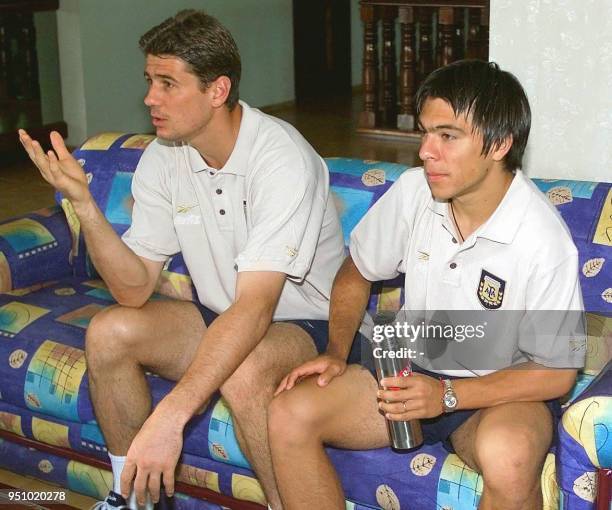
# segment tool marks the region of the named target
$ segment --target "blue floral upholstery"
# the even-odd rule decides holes
[[[69,203],[58,196],[59,206],[0,223],[0,329],[0,430],[106,461],[107,457],[103,438],[96,423],[89,397],[84,350],[84,331],[94,314],[113,303],[112,297],[91,266],[76,219]],[[610,183],[534,180],[556,205],[568,224],[580,252],[582,289],[588,314],[589,338],[588,364],[571,394],[559,430],[559,441],[551,448],[542,475],[545,509],[581,510],[594,509],[596,468],[612,468],[612,368],[609,362],[612,348],[612,191]],[[475,510],[482,490],[482,479],[455,455],[450,455],[438,444],[402,455],[387,448],[367,451],[328,450],[340,474],[348,499],[347,508]],[[187,428],[178,480],[237,498],[264,504],[263,493],[234,437],[231,414],[217,394],[203,413],[192,420]],[[75,152],[90,180],[90,187],[99,206],[119,235],[129,227],[132,203],[130,188],[132,173],[151,136],[107,133],[93,137]],[[367,210],[406,169],[404,165],[330,157],[328,163],[334,197],[341,216],[346,241],[351,230]],[[34,451],[8,439],[0,440],[0,468],[44,479],[98,498],[103,498],[111,486],[110,472],[52,454]],[[180,254],[167,264],[153,299],[195,299],[194,289]],[[397,310],[403,299],[403,280],[399,278],[375,285],[369,306],[370,311]],[[171,389],[172,383],[149,373],[147,377],[155,404]],[[221,509],[217,506],[179,493],[175,501],[179,509]]]

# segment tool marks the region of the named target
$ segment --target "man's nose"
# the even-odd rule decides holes
[[[419,152],[420,159],[424,161],[434,159],[437,157],[438,152],[434,138],[430,134],[426,133],[422,136]]]
[[[149,107],[154,106],[159,103],[159,100],[153,86],[150,86],[145,96],[144,101],[145,105]]]

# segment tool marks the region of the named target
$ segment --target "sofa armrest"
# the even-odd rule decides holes
[[[53,206],[0,222],[0,292],[6,292],[73,275],[69,258],[72,245],[72,239],[64,212],[60,206]]]
[[[612,359],[607,364],[578,398],[568,406],[563,415],[560,427],[572,437],[585,451],[593,466],[600,468],[612,468],[612,417]]]
[[[565,411],[559,426],[559,439],[556,458],[557,476],[561,496],[564,500],[564,508],[594,508],[591,506],[584,506],[585,502],[594,503],[597,489],[597,470],[603,468],[612,468],[612,406],[612,361],[610,361],[586,389]]]

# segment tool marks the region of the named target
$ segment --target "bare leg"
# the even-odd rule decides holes
[[[389,441],[384,417],[379,413],[376,399],[377,383],[368,371],[357,365],[351,365],[343,375],[332,380],[329,386],[323,388],[316,386],[316,377],[306,379],[289,392],[285,392],[274,399],[269,407],[268,429],[274,469],[281,497],[285,510],[305,509],[330,510],[345,510],[345,498],[335,470],[324,450],[324,444],[351,449],[368,449],[389,446]]]
[[[132,441],[151,411],[151,397],[144,373],[146,368],[171,380],[178,380],[188,367],[205,330],[205,325],[197,308],[191,303],[175,301],[156,301],[147,303],[140,309],[115,306],[107,309],[94,316],[87,331],[86,340],[86,356],[88,368],[90,391],[95,412],[110,452],[115,455],[125,455]]]
[[[307,333],[296,325],[284,323],[274,323],[269,329],[264,338],[230,378],[221,386],[221,392],[232,410],[238,441],[262,485],[269,504],[275,509],[280,509],[281,505],[274,477],[267,435],[267,408],[272,398],[274,390],[286,374],[300,364],[316,356],[314,343]]]
[[[496,406],[478,411],[451,436],[452,443],[458,455],[473,469],[482,474],[484,485],[479,510],[541,510],[543,505],[540,482],[541,472],[552,437],[552,419],[549,411],[545,404],[532,402],[526,403],[515,402]]]
[[[196,307],[190,303],[164,301],[148,303],[140,309],[126,308],[118,306],[105,310],[94,317],[87,333],[86,351],[92,399],[98,420],[110,452],[115,455],[125,455],[132,441],[151,411],[151,398],[144,374],[145,368],[172,380],[180,379],[190,364],[205,331],[205,326]],[[232,410],[238,441],[263,486],[267,498],[274,508],[280,508],[280,501],[274,480],[267,437],[267,407],[279,382],[291,369],[316,355],[314,343],[307,333],[296,325],[278,323],[272,325],[261,342],[220,389]]]

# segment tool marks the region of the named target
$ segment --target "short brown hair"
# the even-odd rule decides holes
[[[202,11],[190,9],[180,11],[173,17],[167,19],[160,24],[147,31],[139,40],[139,47],[145,54],[157,56],[169,55],[177,57],[186,62],[192,71],[200,80],[203,86],[207,87],[220,76],[227,76],[231,82],[231,89],[225,104],[231,111],[239,100],[239,85],[241,73],[241,61],[237,46],[229,31],[215,18]]]

